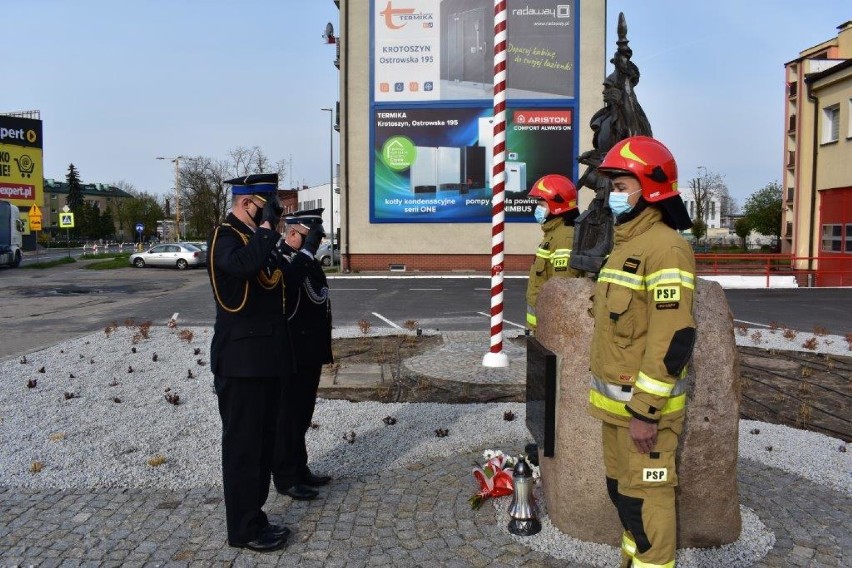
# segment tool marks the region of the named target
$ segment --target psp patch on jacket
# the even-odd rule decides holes
[[[655,288],[654,289],[654,298],[655,302],[678,302],[680,299],[680,286],[660,286]]]

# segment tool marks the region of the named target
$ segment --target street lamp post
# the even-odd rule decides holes
[[[179,160],[184,157],[180,155],[172,158],[162,157],[155,158],[158,160],[171,160],[175,165],[175,221],[176,241],[180,241],[180,226],[179,203]]]
[[[329,112],[330,121],[329,122],[330,127],[329,132],[329,155],[330,177],[330,203],[329,207],[330,215],[330,229],[331,233],[330,250],[331,263],[332,269],[335,265],[334,252],[334,193],[333,182],[334,178],[333,155],[333,126],[334,112],[333,108],[323,108],[320,110]]]

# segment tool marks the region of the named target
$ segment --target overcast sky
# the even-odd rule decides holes
[[[230,147],[259,145],[273,159],[293,160],[294,180],[311,185],[325,183],[329,175],[329,115],[319,110],[337,101],[338,71],[333,65],[334,47],[323,43],[322,33],[329,20],[338,29],[338,11],[332,0],[132,0],[3,0],[4,60],[0,112],[39,109],[44,123],[44,176],[63,180],[69,163],[75,163],[84,182],[128,181],[141,190],[163,194],[173,187],[173,168],[155,156],[196,155],[225,158]],[[607,53],[613,53],[618,11],[625,11],[635,61],[643,75],[636,91],[657,136],[674,150],[683,181],[696,174],[699,165],[725,175],[733,196],[740,202],[757,188],[781,178],[784,95],[783,64],[808,47],[837,35],[836,26],[852,18],[849,0],[721,0],[703,3],[679,0],[609,0]]]

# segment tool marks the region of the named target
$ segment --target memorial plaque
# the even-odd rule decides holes
[[[529,337],[527,343],[526,408],[526,424],[532,435],[545,457],[554,457],[557,385],[557,369],[558,365],[557,356],[533,337]]]

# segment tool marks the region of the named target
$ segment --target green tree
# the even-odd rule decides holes
[[[100,211],[97,203],[84,203],[81,211],[75,215],[77,233],[82,237],[93,239],[101,238],[100,231]]]
[[[157,226],[157,222],[163,220],[164,216],[163,210],[158,201],[156,196],[143,192],[135,192],[133,198],[127,201],[124,205],[122,214],[124,215],[124,224],[132,230],[137,223],[142,223],[145,228],[143,234],[143,239],[147,239],[156,234]],[[138,239],[138,235],[134,232],[133,237]]]
[[[99,221],[99,230],[101,238],[112,238],[115,234],[114,218],[111,207],[108,205],[105,211],[102,212]]]
[[[780,243],[782,210],[782,188],[778,182],[774,180],[747,198],[743,208],[743,213],[751,228],[759,233],[769,236],[775,236]]]
[[[84,207],[85,203],[82,191],[82,185],[78,171],[72,162],[68,168],[66,176],[66,182],[68,186],[68,194],[66,198],[66,204],[74,214],[75,218],[75,227],[71,232],[76,236],[86,234],[83,230],[82,218],[84,214]]]
[[[699,218],[693,219],[693,225],[691,229],[692,234],[695,239],[695,243],[698,244],[701,239],[706,235],[707,230],[707,226],[705,222]]]
[[[741,240],[741,245],[743,250],[747,250],[747,239],[752,229],[748,219],[744,217],[740,217],[742,218],[737,219],[734,225],[734,229],[735,233]]]
[[[84,200],[82,190],[82,185],[78,171],[72,162],[68,167],[68,171],[66,175],[66,182],[68,186],[68,194],[66,198],[66,204],[76,213],[83,210]]]

